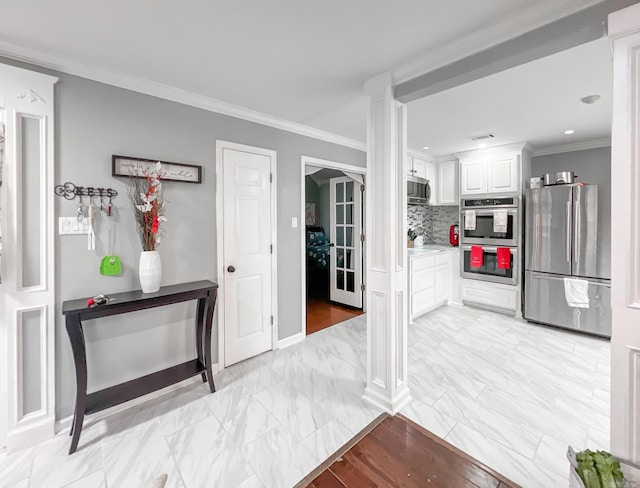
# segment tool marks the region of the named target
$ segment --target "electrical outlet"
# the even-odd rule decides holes
[[[77,217],[59,217],[59,235],[77,235],[88,234],[89,228],[89,224],[88,219],[84,219],[83,222],[78,222]]]

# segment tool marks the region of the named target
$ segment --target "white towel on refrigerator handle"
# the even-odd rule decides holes
[[[564,284],[565,298],[569,307],[580,308],[589,308],[589,297],[588,292],[589,282],[585,280],[570,278],[564,278]]]
[[[476,214],[475,210],[465,210],[464,217],[464,229],[467,230],[475,230],[476,228]]]
[[[493,213],[493,231],[499,233],[506,233],[508,226],[508,210],[495,210]]]

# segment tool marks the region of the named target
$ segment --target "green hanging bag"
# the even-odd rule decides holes
[[[114,276],[122,274],[122,263],[119,257],[112,254],[112,243],[111,220],[111,216],[109,215],[107,216],[108,222],[109,234],[108,239],[109,255],[105,256],[101,261],[100,266],[100,274],[106,276]]]
[[[122,273],[122,265],[121,261],[119,257],[114,255],[109,255],[104,257],[101,261],[100,266],[100,274],[107,276],[113,276],[118,275]]]

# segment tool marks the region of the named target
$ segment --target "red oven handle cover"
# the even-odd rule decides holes
[[[471,267],[478,268],[482,267],[483,263],[483,259],[484,251],[482,246],[471,246]]]
[[[511,252],[510,248],[506,247],[498,247],[496,252],[497,256],[497,261],[498,269],[511,269]]]

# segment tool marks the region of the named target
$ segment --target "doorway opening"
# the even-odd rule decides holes
[[[365,168],[311,158],[302,157],[302,201],[305,230],[303,234],[302,265],[303,276],[302,315],[306,336],[364,313],[364,180]]]

